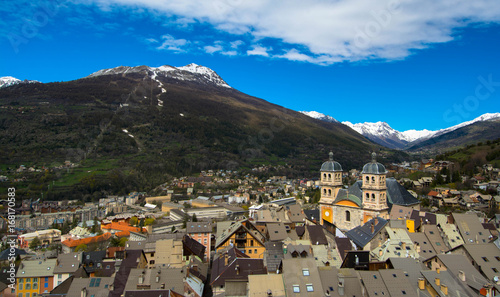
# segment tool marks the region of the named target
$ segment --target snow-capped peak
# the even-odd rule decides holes
[[[299,112],[312,118],[328,122],[333,122],[338,123],[338,121],[334,118],[332,117],[316,111],[299,111]]]
[[[0,77],[0,88],[7,87],[14,85],[26,83],[38,83],[38,81],[32,80],[25,80],[23,81],[14,77],[10,76],[6,76],[4,77]]]
[[[4,77],[0,77],[0,88],[9,86],[20,83],[22,81],[18,79],[10,76],[6,76]]]
[[[169,65],[165,65],[157,67],[139,66],[135,67],[121,66],[109,69],[103,69],[89,75],[89,77],[93,77],[103,75],[122,74],[142,72],[144,71],[152,73],[151,78],[155,79],[159,76],[174,78],[179,80],[192,81],[204,81],[222,87],[231,88],[216,72],[209,68],[192,63],[185,66],[175,67]]]

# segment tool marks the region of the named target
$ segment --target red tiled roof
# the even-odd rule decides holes
[[[430,191],[428,194],[428,196],[435,196],[439,195],[439,193],[435,191]]]
[[[87,238],[75,240],[70,238],[61,243],[71,248],[72,247],[76,247],[81,244],[85,244],[87,245],[91,243],[100,242],[107,240],[112,236],[109,232],[104,234]]]
[[[126,223],[122,222],[112,222],[110,223],[101,225],[101,229],[117,230],[122,231],[126,231],[139,233],[141,232],[141,228],[131,226]],[[143,226],[142,230],[145,232],[148,231]]]

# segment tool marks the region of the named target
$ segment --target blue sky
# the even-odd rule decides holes
[[[11,1],[0,6],[0,75],[48,82],[78,79],[98,70],[122,65],[179,66],[194,63],[212,68],[231,86],[241,91],[294,110],[317,111],[330,115],[341,121],[360,122],[384,121],[397,130],[445,128],[489,112],[500,112],[500,2],[493,0],[380,0],[297,1],[243,0],[168,0],[44,0],[35,2]]]

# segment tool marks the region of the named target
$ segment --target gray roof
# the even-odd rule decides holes
[[[329,155],[329,160],[323,163],[321,167],[320,171],[331,171],[329,172],[338,171],[343,171],[341,166],[339,162],[333,161],[333,152],[330,152]]]
[[[376,153],[372,153],[372,161],[369,163],[365,164],[361,173],[364,174],[386,174],[387,172],[384,166],[385,165],[379,164],[381,163],[376,162]]]
[[[266,224],[268,233],[269,233],[269,240],[272,241],[281,241],[287,238],[288,237],[285,226],[283,223],[279,222],[280,223],[268,223]]]
[[[480,273],[469,261],[464,255],[458,254],[441,254],[437,255],[438,259],[442,262],[451,273],[455,275],[459,275],[460,271],[463,271],[465,276],[465,280],[468,285],[478,291],[486,284],[492,283],[483,277]]]
[[[439,278],[441,285],[446,285],[448,288],[448,296],[453,297],[474,296],[473,290],[469,287],[458,282],[458,280],[448,271],[442,271],[442,269],[439,273],[436,271],[421,271],[421,273],[427,281],[428,284],[438,293],[440,297],[446,296],[441,292],[441,287],[436,284],[436,278]]]
[[[31,261],[24,260],[18,269],[17,274],[17,278],[32,277],[43,277],[52,276],[54,272],[54,268],[56,265],[56,259],[49,259],[45,260],[29,260]]]
[[[186,226],[186,232],[189,233],[211,233],[212,231],[212,224],[209,222],[204,221],[201,221],[197,222],[188,222]]]
[[[346,234],[347,237],[354,242],[357,246],[362,248],[368,244],[376,235],[380,231],[387,225],[388,221],[377,216],[377,224],[375,224],[375,219],[372,219],[365,223],[364,225],[356,227],[353,229],[349,230]],[[374,223],[374,232],[372,233],[371,227]]]
[[[387,172],[385,168],[385,166],[380,163],[376,162],[372,162],[364,165],[362,172],[362,174],[386,174]]]
[[[73,273],[79,268],[81,263],[82,263],[82,252],[78,253],[72,252],[74,253],[64,254],[60,254],[57,259],[57,264],[54,269],[54,274]]]
[[[418,279],[422,277],[421,272],[427,270],[423,263],[417,260],[409,258],[392,257],[388,259],[393,268],[401,270],[404,272],[406,277],[408,277],[409,282],[414,292],[419,291],[420,297],[431,297],[430,293],[425,290],[418,290]]]
[[[266,252],[265,250],[264,264],[269,272],[274,272],[278,269],[282,259],[284,258],[283,247],[283,243],[281,242],[266,242],[265,244]]]
[[[387,196],[388,207],[392,207],[393,204],[398,205],[406,206],[418,204],[421,202],[412,195],[402,186],[393,178],[386,178]],[[335,202],[343,200],[350,200],[361,206],[362,204],[362,196],[363,192],[362,187],[362,181],[358,180],[350,187],[348,191],[344,189],[339,190],[338,196]]]
[[[114,279],[113,277],[101,277],[97,278],[74,278],[68,291],[67,296],[81,296],[81,291],[85,288],[87,292],[87,296],[103,297],[107,297],[110,291],[110,287],[113,283]]]
[[[329,172],[338,171],[343,171],[341,166],[340,163],[333,161],[327,161],[322,164],[320,171],[331,171]]]

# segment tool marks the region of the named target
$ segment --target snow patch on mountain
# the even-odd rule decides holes
[[[23,81],[14,77],[8,76],[4,76],[6,77],[0,77],[0,88],[7,87],[18,84],[25,83],[35,83],[39,81],[29,80],[25,80]]]
[[[186,66],[176,67],[165,65],[157,67],[141,66],[133,67],[125,66],[121,66],[109,69],[103,69],[89,75],[88,77],[94,77],[104,75],[125,74],[132,73],[145,72],[149,74],[152,79],[158,81],[162,87],[161,83],[158,79],[159,76],[167,77],[187,81],[201,81],[215,85],[220,87],[231,88],[215,71],[207,67],[192,63]]]
[[[337,123],[339,122],[334,118],[332,117],[316,111],[299,111],[299,112],[312,118],[328,122],[332,122]]]

